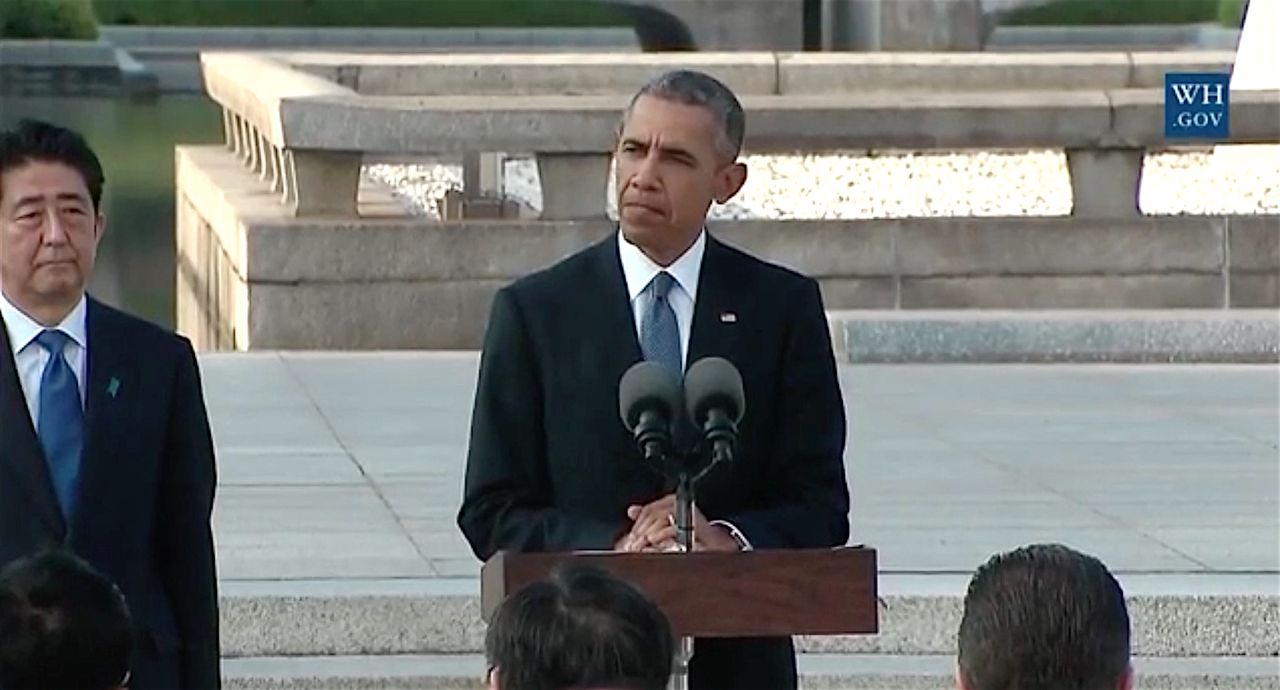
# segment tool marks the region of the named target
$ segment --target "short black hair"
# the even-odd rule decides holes
[[[696,70],[680,69],[661,74],[642,86],[632,98],[624,116],[624,123],[640,97],[649,96],[685,105],[701,107],[711,114],[717,128],[716,150],[728,161],[736,160],[741,152],[745,137],[746,124],[743,106],[729,87],[711,75]]]
[[[976,571],[969,585],[958,635],[959,668],[969,690],[1115,690],[1128,670],[1130,661],[1130,622],[1122,588],[1100,560],[1059,544],[1035,544],[994,556]]]
[[[119,686],[127,677],[133,642],[131,618],[123,596],[115,585],[85,562],[65,549],[55,548],[12,562],[0,572],[0,688],[7,690],[30,690],[56,688],[67,690],[103,690]]]
[[[674,636],[669,623],[657,606],[634,586],[593,566],[568,565],[558,568],[548,579],[529,585],[507,599],[497,610],[486,634],[486,655],[491,668],[497,668],[499,687],[503,690],[566,690],[576,688],[605,688],[624,690],[665,690],[671,675],[675,651]]]
[[[84,138],[76,131],[38,120],[23,119],[14,127],[0,133],[0,177],[12,170],[36,161],[62,163],[76,170],[82,177],[90,195],[95,211],[99,209],[105,179],[102,166],[97,156]]]

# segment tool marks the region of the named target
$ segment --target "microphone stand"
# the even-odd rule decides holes
[[[693,511],[695,500],[695,486],[721,459],[707,447],[706,460],[696,447],[693,452],[687,454],[682,458],[678,455],[668,466],[668,474],[674,474],[676,479],[676,505],[674,518],[675,524],[677,551],[685,554],[694,552],[694,536]],[[671,690],[688,690],[689,665],[694,652],[692,636],[681,635],[670,685]]]

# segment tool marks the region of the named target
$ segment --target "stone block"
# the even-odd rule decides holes
[[[357,194],[360,175],[362,154],[343,151],[285,149],[284,165],[287,169],[285,193],[288,204],[297,216],[318,216],[322,215],[355,216],[357,211]],[[251,140],[251,151],[261,151],[260,146],[254,147]]]
[[[853,363],[911,363],[934,362],[981,364],[1040,362],[1085,363],[1242,363],[1247,362],[1274,363],[1280,355],[1280,324],[1274,315],[1243,310],[1103,311],[997,311],[985,310],[828,312],[841,360]],[[1045,517],[1063,523],[1062,511]]]
[[[985,32],[982,2],[978,0],[879,0],[879,51],[980,51],[984,45]]]
[[[1067,148],[1066,153],[1073,198],[1072,215],[1085,218],[1128,218],[1141,215],[1139,196],[1145,151],[1140,148]]]
[[[895,309],[897,297],[897,279],[890,277],[845,278],[829,277],[818,279],[825,309]]]
[[[901,309],[1131,309],[1220,308],[1224,306],[1225,288],[1221,275],[1179,274],[1175,275],[1089,276],[1006,276],[903,278],[901,282]]]
[[[697,69],[716,77],[740,95],[777,93],[777,73],[775,57],[770,53],[650,53],[638,55],[602,53],[560,54],[476,54],[457,53],[441,55],[381,56],[375,58],[347,57],[360,68],[357,89],[361,94],[384,96],[447,96],[463,94],[478,96],[580,95],[633,94],[646,82],[666,71],[683,68]]]
[[[1280,308],[1280,275],[1274,272],[1270,273],[1233,272],[1230,277],[1230,308],[1252,308],[1275,309]]]
[[[778,61],[780,94],[822,94],[850,92],[919,90],[926,91],[1086,90],[1124,87],[1129,75],[1129,62],[1125,54],[1111,53],[797,53],[780,55]]]
[[[899,266],[903,275],[912,276],[1105,274],[1114,275],[1174,272],[1214,273],[1223,269],[1223,236],[1227,221],[1220,218],[1146,218],[1130,220],[1089,220],[1066,218],[985,219],[979,218],[920,219],[900,226],[896,243]]]
[[[609,221],[571,223],[489,221],[438,223],[419,221],[316,220],[308,221],[278,218],[243,220],[248,257],[246,272],[249,282],[308,283],[361,283],[383,281],[451,281],[512,279],[546,267],[604,237],[614,229]]]
[[[474,279],[443,282],[406,282],[314,283],[295,285],[253,283],[249,284],[249,335],[242,347],[256,349],[284,349],[357,350],[382,349],[478,349],[481,345],[493,295],[511,280]]]
[[[742,99],[751,119],[746,145],[753,152],[789,152],[818,149],[874,149],[883,151],[897,149],[1032,148],[1050,146],[1066,148],[1095,146],[1111,128],[1110,104],[1102,91],[1078,92],[1005,92],[997,95],[959,92],[945,93],[909,92],[767,97],[746,97]]]
[[[744,220],[728,222],[709,222],[709,230],[728,243],[760,257],[816,278],[828,278],[858,276],[891,276],[895,274],[894,233],[900,224],[894,220],[847,221],[843,220],[794,220],[790,221]]]
[[[1236,54],[1231,51],[1198,51],[1136,52],[1126,54],[1132,66],[1128,80],[1124,87],[1134,89],[1164,89],[1165,74],[1171,72],[1208,72],[1231,73]]]
[[[1114,112],[1113,136],[1110,145],[1160,147],[1187,142],[1166,140],[1164,133],[1164,93],[1161,89],[1146,89],[1116,90],[1107,92]],[[1230,143],[1280,143],[1280,91],[1232,91],[1230,95]]]
[[[1280,216],[1233,216],[1227,219],[1227,227],[1229,239],[1230,271],[1263,271],[1280,272]]]
[[[547,220],[602,219],[607,217],[607,194],[611,156],[606,154],[548,153],[538,153],[536,159],[543,203],[541,218]]]
[[[698,50],[705,51],[748,51],[757,50],[790,51],[799,50],[803,47],[804,31],[803,22],[804,10],[802,0],[773,0],[767,3],[756,0],[639,0],[644,4],[656,6],[683,22],[690,32]]]

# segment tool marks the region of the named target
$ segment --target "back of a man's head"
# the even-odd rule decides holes
[[[656,605],[633,586],[596,568],[573,566],[556,570],[546,581],[537,582],[512,595],[495,613],[486,636],[486,653],[499,690],[665,690],[671,676],[675,646],[669,622]]]
[[[4,690],[28,690],[57,688],[68,690],[106,690],[122,686],[127,678],[132,644],[131,621],[123,596],[113,584],[83,561],[65,550],[52,550],[13,562],[0,573],[0,687]]]
[[[1131,682],[1130,659],[1130,624],[1122,588],[1100,561],[1061,545],[1037,544],[994,556],[976,571],[967,590],[958,638],[958,683],[965,690],[1127,690]]]

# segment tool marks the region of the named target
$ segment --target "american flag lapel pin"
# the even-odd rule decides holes
[[[723,323],[737,323],[737,315],[735,312],[727,311],[720,314],[720,321]]]

